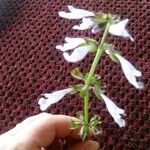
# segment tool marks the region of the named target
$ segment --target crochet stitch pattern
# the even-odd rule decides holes
[[[133,43],[118,37],[109,38],[110,43],[113,43],[118,50],[143,73],[142,80],[144,83],[144,90],[137,90],[127,82],[121,70],[120,65],[113,63],[107,55],[102,57],[103,62],[98,65],[96,73],[102,77],[102,81],[106,86],[107,95],[116,101],[117,104],[126,111],[127,116],[125,118],[127,124],[125,128],[119,128],[108,113],[104,104],[103,104],[93,99],[97,98],[93,95],[90,97],[89,110],[90,114],[96,114],[100,116],[102,121],[102,127],[103,133],[97,137],[101,149],[105,150],[110,149],[147,150],[149,146],[148,141],[150,138],[148,131],[149,121],[148,114],[149,110],[150,86],[150,73],[149,69],[150,63],[150,49],[149,51],[150,38],[148,35],[149,31],[150,17],[150,2],[147,0],[140,1],[140,0],[115,1],[105,0],[83,0],[85,1],[77,0],[54,0],[33,0],[29,1],[25,0],[3,0],[0,5],[1,9],[0,18],[0,133],[3,133],[13,127],[27,117],[39,113],[40,111],[38,104],[38,96],[42,93],[46,93],[55,90],[63,89],[78,82],[71,77],[70,71],[77,66],[80,66],[82,72],[84,73],[88,70],[93,59],[92,55],[88,55],[86,59],[79,63],[74,64],[66,62],[59,51],[55,48],[57,44],[63,43],[64,37],[72,35],[77,36],[86,36],[95,37],[95,35],[87,31],[79,32],[75,30],[70,30],[77,21],[70,21],[61,19],[58,15],[59,10],[67,10],[66,5],[73,5],[77,7],[97,12],[99,11],[106,12],[110,12],[130,19],[128,27],[136,42]],[[83,105],[78,96],[73,95],[56,104],[52,105],[47,112],[57,114],[75,115],[76,112],[81,110]],[[97,40],[100,35],[96,35]]]

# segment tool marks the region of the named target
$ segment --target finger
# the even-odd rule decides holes
[[[32,123],[34,123],[32,122],[43,117],[48,113],[40,113],[40,114],[29,117],[22,122],[16,125],[18,126],[15,127],[23,128]],[[48,114],[51,115],[53,114]]]
[[[79,142],[70,146],[68,149],[69,150],[98,150],[99,148],[99,143],[91,140],[88,140],[84,142]]]
[[[80,138],[79,135],[77,135],[76,131],[70,129],[69,127],[72,120],[77,120],[76,118],[63,115],[51,115],[47,113],[46,112],[43,116],[32,122],[32,124],[28,125],[22,132],[18,137],[18,138],[22,138],[22,137],[26,138],[24,140],[26,143],[32,145],[30,146],[35,146],[35,144],[38,146],[45,147],[52,143],[52,142],[56,137],[61,138],[63,138],[69,136],[73,137],[75,136],[79,138]]]
[[[44,117],[44,113],[39,114],[34,116],[29,117],[22,122],[17,124],[16,127],[15,127],[2,135],[3,137],[6,136],[12,136],[16,134],[22,129],[29,125],[30,124],[35,120],[42,117],[43,115]]]

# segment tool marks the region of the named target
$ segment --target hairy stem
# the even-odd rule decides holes
[[[89,95],[89,86],[93,76],[96,69],[96,67],[104,51],[103,45],[104,45],[106,38],[108,34],[108,30],[110,25],[110,23],[108,22],[105,28],[104,35],[103,33],[102,40],[100,42],[98,49],[93,62],[87,78],[85,82],[85,88],[87,89],[87,93],[85,97],[84,98],[84,122],[86,130],[87,134],[89,129],[88,127],[89,119],[88,115],[88,111]]]

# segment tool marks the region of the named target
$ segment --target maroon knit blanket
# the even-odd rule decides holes
[[[87,72],[91,65],[93,59],[93,55],[90,55],[80,62],[74,64],[65,62],[61,52],[55,49],[55,46],[63,43],[66,36],[70,36],[74,37],[78,36],[87,36],[89,35],[97,39],[100,35],[94,35],[87,31],[80,32],[70,29],[77,22],[63,19],[58,16],[58,11],[63,10],[67,10],[67,5],[72,5],[93,11],[110,12],[114,14],[119,14],[123,19],[127,17],[130,21],[127,28],[135,39],[134,43],[126,39],[113,36],[110,36],[109,41],[115,44],[115,49],[119,51],[143,73],[141,80],[144,82],[145,86],[144,90],[137,90],[131,85],[127,81],[122,73],[120,65],[112,62],[108,56],[102,56],[103,61],[98,65],[97,72],[102,78],[103,85],[106,85],[107,96],[114,100],[118,105],[120,107],[124,109],[127,115],[125,118],[127,124],[125,128],[119,128],[107,111],[105,105],[92,95],[90,99],[90,114],[97,114],[101,117],[103,133],[97,137],[101,150],[148,150],[148,140],[150,140],[150,136],[148,127],[150,126],[149,115],[150,109],[149,105],[150,97],[150,16],[150,0],[0,0],[0,133],[3,133],[13,127],[27,117],[39,113],[38,98],[40,94],[68,87],[68,86],[76,83],[76,81],[71,77],[70,72],[74,67],[79,66],[83,72]],[[47,111],[48,112],[54,114],[59,114],[74,115],[77,111],[82,110],[83,102],[78,96],[72,95],[74,96],[67,96],[58,103],[51,106]]]

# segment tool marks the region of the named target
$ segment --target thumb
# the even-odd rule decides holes
[[[72,117],[63,115],[52,115],[47,113],[43,113],[32,117],[36,119],[32,119],[31,123],[27,123],[29,124],[24,126],[22,125],[20,125],[20,132],[15,133],[15,137],[16,141],[19,141],[24,144],[24,145],[32,148],[33,147],[37,148],[46,147],[52,143],[55,139],[56,138],[61,138],[70,137],[74,138],[74,137],[79,139],[81,137],[78,135],[78,131],[72,130],[69,127],[72,120],[76,120],[77,118]]]

